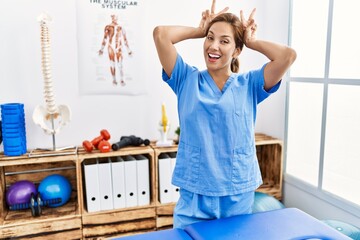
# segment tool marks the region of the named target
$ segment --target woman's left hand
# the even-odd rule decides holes
[[[250,44],[256,40],[256,36],[257,24],[256,24],[254,19],[254,15],[256,11],[256,8],[254,8],[251,13],[248,19],[246,20],[244,17],[242,9],[240,12],[240,17],[244,34],[243,39],[244,43],[248,48]]]
[[[230,8],[226,7],[224,9],[217,13],[215,13],[215,10],[216,0],[214,0],[212,1],[211,10],[206,10],[202,12],[202,17],[200,22],[199,27],[204,33],[205,35],[205,31],[206,31],[209,24],[212,20],[213,19],[217,16],[223,13],[228,12],[226,11]]]

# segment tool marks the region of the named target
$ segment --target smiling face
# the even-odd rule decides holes
[[[203,49],[204,47],[204,56],[207,68],[209,72],[222,71],[227,74],[231,73],[230,65],[233,58],[237,58],[240,53],[240,49],[236,47],[233,30],[231,25],[225,22],[215,22],[210,28],[204,42]]]

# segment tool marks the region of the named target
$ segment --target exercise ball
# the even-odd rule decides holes
[[[65,177],[61,175],[57,174],[53,174],[46,177],[41,181],[38,187],[38,191],[40,194],[41,198],[43,201],[52,199],[61,198],[61,202],[59,203],[54,203],[47,206],[51,207],[56,207],[61,206],[68,202],[70,198],[72,190],[71,185],[68,179]]]
[[[269,195],[264,193],[259,192],[255,192],[254,202],[253,205],[252,209],[253,213],[267,211],[285,208],[285,206],[278,200],[272,196]]]
[[[355,226],[351,224],[336,220],[322,220],[324,223],[337,230],[343,234],[355,240],[360,240],[360,229]]]
[[[25,180],[21,180],[21,181],[16,182],[10,186],[6,192],[6,201],[9,207],[10,206],[15,204],[30,203],[31,193],[37,194],[37,190],[35,184],[29,181]]]

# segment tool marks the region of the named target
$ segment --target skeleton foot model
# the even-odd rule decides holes
[[[70,108],[66,105],[62,105],[56,106],[55,99],[53,91],[53,87],[51,71],[51,59],[49,25],[51,21],[51,17],[48,15],[43,13],[37,18],[40,23],[41,31],[41,41],[42,63],[42,69],[44,80],[44,97],[46,106],[37,106],[33,113],[33,119],[34,123],[40,126],[44,130],[46,134],[52,135],[53,141],[53,150],[55,150],[55,134],[59,133],[66,124],[70,122],[71,115]]]

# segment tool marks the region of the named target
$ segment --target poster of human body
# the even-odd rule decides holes
[[[79,85],[81,94],[112,94],[135,95],[143,94],[145,91],[143,82],[145,78],[141,75],[143,71],[139,71],[139,67],[143,66],[140,54],[143,50],[143,44],[141,41],[141,36],[142,30],[139,16],[143,10],[140,1],[99,0],[77,0],[77,26]]]

